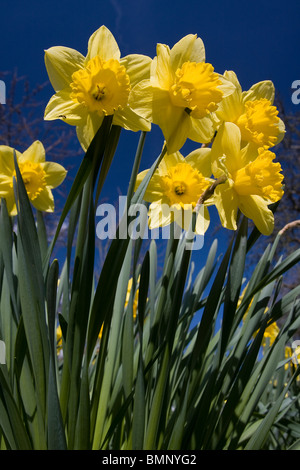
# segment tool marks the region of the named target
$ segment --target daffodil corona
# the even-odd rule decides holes
[[[285,127],[283,122],[279,117],[278,109],[273,105],[275,93],[274,84],[268,80],[260,82],[254,85],[247,91],[243,92],[236,75],[233,71],[225,71],[224,76],[234,84],[236,88],[235,92],[223,100],[216,113],[222,122],[233,122],[238,126],[241,132],[242,146],[251,143],[258,147],[270,148],[276,145],[283,139],[285,132]]]
[[[219,130],[211,150],[212,170],[215,177],[226,176],[226,182],[215,189],[214,199],[223,226],[229,229],[236,229],[236,220],[238,208],[247,217],[253,221],[262,234],[268,235],[274,230],[274,217],[272,211],[267,207],[272,203],[279,201],[283,195],[282,183],[283,179],[280,163],[274,161],[276,155],[269,150],[262,147],[258,149],[249,144],[243,147],[242,142],[241,132],[238,126],[229,122],[223,124]]]
[[[66,170],[58,163],[50,162],[45,162],[45,150],[41,142],[36,141],[22,154],[15,150],[19,168],[29,199],[34,207],[40,211],[53,212],[54,208],[54,198],[51,190],[61,184],[65,178],[66,174]],[[17,177],[14,164],[14,149],[7,146],[0,146],[0,196],[6,200],[8,211],[11,215],[17,215],[17,209],[14,194],[13,183],[13,179]]]
[[[134,54],[121,58],[119,48],[112,33],[103,25],[89,38],[87,56],[85,57],[74,49],[63,47],[52,47],[45,52],[45,63],[50,80],[56,93],[50,100],[45,111],[45,120],[60,119],[71,125],[76,125],[78,138],[84,150],[86,150],[101,124],[105,115],[113,115],[113,124],[135,131],[141,130],[150,131],[151,124],[135,112],[135,102],[129,106],[129,98],[132,87],[140,81],[149,77],[151,60],[148,56]]]

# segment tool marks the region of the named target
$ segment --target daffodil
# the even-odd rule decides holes
[[[53,212],[54,208],[54,198],[51,190],[61,184],[65,178],[66,174],[66,170],[58,163],[45,161],[45,150],[41,141],[35,141],[25,152],[21,153],[15,150],[19,169],[29,198],[33,206],[40,211]],[[13,186],[13,180],[16,176],[14,161],[14,149],[7,146],[0,146],[0,196],[6,200],[8,211],[11,215],[16,215],[17,211]]]
[[[270,148],[276,145],[283,139],[285,132],[285,127],[283,122],[279,117],[277,108],[273,105],[275,93],[274,84],[268,80],[259,82],[255,84],[247,91],[243,91],[236,75],[233,71],[226,71],[223,76],[235,85],[235,92],[223,99],[216,113],[221,121],[229,122],[233,122],[240,128],[243,146],[249,142],[258,147]]]
[[[214,113],[218,108],[223,98],[234,91],[235,86],[221,75],[215,72],[214,67],[209,63],[205,63],[205,48],[202,40],[195,35],[189,34],[176,43],[172,49],[163,44],[157,44],[157,55],[151,64],[150,78],[142,81],[133,88],[130,98],[130,103],[136,103],[136,110],[142,116],[160,127],[167,143],[168,152],[173,153],[181,149],[187,138],[200,143],[206,143],[210,142],[214,134],[216,123]]]
[[[263,337],[262,346],[265,347],[268,345],[268,346],[272,346],[272,345],[276,339],[280,330],[276,322],[273,322],[265,329]]]
[[[60,46],[52,47],[45,52],[45,64],[52,85],[56,93],[52,96],[45,110],[45,120],[51,120],[60,119],[71,125],[75,125],[78,138],[84,150],[86,150],[101,124],[105,115],[113,115],[113,124],[135,131],[141,130],[150,131],[151,124],[135,113],[134,104],[129,106],[129,98],[132,88],[135,84],[149,76],[151,58],[143,55],[134,54],[121,58],[119,47],[113,35],[105,26],[101,26],[98,30],[93,33],[88,42],[88,48],[86,57],[74,49]]]
[[[252,220],[262,234],[268,235],[274,230],[274,216],[268,206],[272,203],[279,201],[283,195],[282,183],[283,179],[280,163],[272,161],[277,157],[273,152],[262,147],[257,149],[250,144],[242,147],[242,141],[241,132],[238,126],[229,122],[220,127],[211,149],[212,170],[214,177],[226,176],[226,182],[215,189],[214,196],[214,201],[219,213],[222,225],[229,229],[237,229],[236,219],[238,208],[247,217]]]
[[[178,151],[174,153],[165,155],[151,179],[147,187],[144,197],[145,201],[150,202],[148,223],[150,229],[167,226],[175,221],[183,229],[188,230],[191,222],[192,213],[198,202],[200,197],[213,181],[210,177],[211,173],[210,154],[210,149],[206,148],[201,148],[192,152],[184,158],[182,154]],[[197,234],[203,234],[209,226],[209,214],[206,206],[213,202],[208,199],[198,215],[195,230]],[[136,186],[138,187],[146,175],[149,170],[145,170],[138,174]]]

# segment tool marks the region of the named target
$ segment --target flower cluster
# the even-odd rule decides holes
[[[217,186],[212,197],[206,199],[204,209],[197,217],[196,232],[204,233],[210,223],[207,206],[213,204],[217,207],[222,225],[229,229],[235,229],[238,210],[251,219],[263,234],[271,234],[274,224],[273,214],[268,206],[283,196],[281,166],[274,162],[275,156],[269,149],[279,143],[285,134],[284,125],[274,104],[274,84],[270,81],[263,81],[253,85],[247,92],[243,91],[234,71],[226,71],[223,75],[215,71],[212,64],[205,62],[205,50],[203,42],[197,35],[187,35],[172,47],[157,43],[157,56],[152,59],[143,55],[128,55],[122,59],[116,40],[106,26],[101,26],[89,39],[86,58],[75,50],[65,47],[53,47],[46,51],[45,61],[50,80],[56,92],[47,105],[45,113],[45,120],[60,119],[76,127],[78,138],[83,148],[87,148],[106,115],[113,115],[113,123],[134,131],[149,131],[152,123],[158,125],[164,136],[167,153],[150,182],[145,195],[145,200],[150,202],[149,215],[150,228],[167,225],[174,220],[182,226],[183,212],[191,214],[204,191],[218,178],[223,177],[224,183]],[[201,147],[184,158],[180,151],[187,139],[200,143]],[[147,170],[138,174],[137,187],[146,175]],[[167,203],[173,210],[164,216],[163,207]]]
[[[145,194],[145,200],[150,202],[149,213],[150,228],[167,225],[174,220],[186,229],[185,223],[198,206],[199,197],[219,178],[223,184],[216,184],[213,192],[203,203],[204,209],[197,214],[196,232],[204,233],[209,224],[208,206],[214,204],[218,211],[222,225],[229,229],[236,230],[238,210],[253,221],[262,234],[269,235],[274,228],[274,217],[269,205],[280,200],[283,195],[281,165],[273,160],[277,157],[270,149],[281,141],[286,130],[274,104],[274,84],[269,80],[256,83],[247,91],[243,91],[234,71],[227,71],[223,74],[217,73],[212,64],[205,62],[205,50],[203,42],[197,35],[190,34],[184,37],[171,48],[163,44],[157,44],[157,56],[152,59],[146,55],[133,54],[122,57],[114,35],[103,25],[89,39],[86,57],[76,50],[66,47],[52,47],[45,52],[45,64],[52,85],[55,91],[45,110],[45,120],[60,119],[76,127],[78,139],[83,149],[87,149],[106,115],[112,115],[114,124],[133,131],[150,131],[152,123],[158,125],[162,131],[165,141],[165,156],[151,179]],[[61,183],[64,172],[54,164],[45,164],[43,159],[34,157],[23,166],[23,153],[21,173],[25,176],[29,197],[37,208],[50,211],[54,207],[50,189]],[[12,195],[12,179],[14,172],[11,155],[8,163],[7,155],[12,151],[1,147],[1,167],[0,194],[7,199],[11,214],[15,212],[15,204]],[[202,145],[184,158],[180,151],[187,139]],[[136,187],[142,182],[147,170],[138,175]],[[163,207],[166,203],[173,210],[164,215]]]

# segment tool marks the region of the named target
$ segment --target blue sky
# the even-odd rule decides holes
[[[69,0],[17,0],[13,2],[2,0],[0,37],[1,51],[1,70],[17,70],[39,84],[47,79],[43,61],[43,50],[55,45],[63,45],[72,47],[85,53],[89,36],[103,23],[110,29],[117,39],[122,55],[136,52],[154,56],[157,41],[171,46],[186,34],[196,33],[203,39],[206,49],[207,61],[212,63],[217,71],[222,73],[226,68],[235,70],[244,88],[248,88],[255,82],[266,79],[272,79],[285,100],[290,97],[290,89],[292,81],[300,78],[299,45],[300,6],[298,0],[264,0],[260,1],[226,0],[203,1],[199,0],[87,0],[83,1]]]
[[[267,0],[247,2],[243,0],[212,0],[211,2],[198,0],[87,0],[83,1],[57,0],[16,0],[12,1],[2,0],[0,37],[1,51],[0,71],[17,71],[18,75],[27,76],[32,87],[48,80],[44,64],[44,50],[52,46],[59,45],[69,46],[85,54],[89,37],[102,24],[106,25],[114,35],[119,45],[122,56],[133,53],[139,53],[155,57],[156,43],[160,42],[172,46],[186,34],[195,33],[203,39],[206,50],[206,60],[214,65],[216,72],[223,73],[226,69],[235,71],[244,90],[260,80],[271,79],[288,109],[296,110],[296,106],[291,103],[291,85],[294,80],[300,79],[299,42],[300,11],[299,0]],[[127,184],[138,138],[138,134],[122,133],[120,149],[112,168],[110,184],[110,188]],[[142,163],[143,169],[149,167],[160,151],[163,140],[159,129],[153,129],[153,135],[147,136],[145,150],[145,159]],[[53,93],[51,84],[42,91],[45,105]],[[117,197],[117,193],[112,191],[113,197]]]

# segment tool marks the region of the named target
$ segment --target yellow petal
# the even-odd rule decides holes
[[[239,169],[242,165],[240,148],[241,144],[241,133],[239,127],[230,122],[225,122],[219,129],[213,144],[211,154],[213,174],[218,177],[224,174],[224,170],[221,159],[223,159],[223,163],[230,173],[233,173]]]
[[[21,154],[18,160],[20,161],[18,162],[30,161],[36,163],[41,163],[45,162],[45,150],[43,144],[39,141],[34,141],[29,148],[24,151],[22,155]]]
[[[149,218],[148,221],[149,228],[152,229],[169,225],[173,220],[173,212],[167,204],[162,204],[159,202],[154,202],[150,205],[148,215]]]
[[[113,119],[113,124],[118,125],[128,130],[135,131],[151,131],[151,123],[139,115],[133,110],[128,106],[120,111],[115,111]]]
[[[157,57],[153,60],[151,68],[151,86],[162,88],[164,90],[168,90],[173,82],[173,72],[170,66],[170,50],[168,46],[163,44],[157,44]]]
[[[189,34],[176,43],[173,47],[170,52],[170,63],[172,68],[175,73],[178,68],[181,68],[184,63],[189,61],[192,62],[205,62],[205,50],[203,42],[201,38],[197,38],[197,35]]]
[[[98,30],[93,33],[89,39],[88,44],[88,51],[86,59],[86,63],[92,58],[98,55],[101,59],[105,60],[113,59],[120,60],[120,51],[117,43],[114,37],[110,31],[105,26],[101,26]]]
[[[244,106],[242,98],[242,89],[236,75],[233,71],[224,71],[224,78],[229,81],[233,84],[235,88],[234,92],[225,97],[221,102],[216,113],[219,118],[223,121],[228,121],[233,122],[237,120],[240,115],[244,112]]]
[[[247,217],[252,220],[260,232],[264,235],[270,235],[274,228],[274,216],[272,212],[268,207],[267,203],[262,197],[255,195],[250,196],[239,196],[239,207],[242,213]]]
[[[202,175],[206,177],[210,177],[212,173],[211,166],[211,149],[209,148],[200,148],[193,151],[187,155],[185,159],[191,166],[199,171]]]
[[[245,101],[252,100],[250,101],[257,100],[263,98],[267,99],[268,100],[272,103],[274,102],[275,92],[275,88],[273,82],[269,80],[265,80],[267,81],[262,81],[255,84],[247,91],[242,93],[243,99],[243,101]]]
[[[128,101],[128,105],[140,116],[147,120],[152,121],[152,115],[153,93],[153,89],[151,85],[149,80],[144,80],[139,83],[131,90]]]
[[[5,175],[9,175],[9,176],[13,174],[15,170],[14,161],[14,149],[11,147],[3,145],[1,145],[0,148],[0,173]],[[22,154],[18,151],[16,151],[16,155],[18,160]]]
[[[70,95],[71,89],[69,88],[60,91],[53,95],[46,107],[45,111],[44,120],[51,120],[60,119],[71,125],[78,125],[83,122],[87,112],[86,108],[81,104],[77,103],[70,99]]]
[[[51,191],[49,187],[45,187],[41,192],[35,199],[31,201],[33,206],[38,210],[40,211],[49,212],[53,212],[54,210],[54,199]]]
[[[150,57],[143,55],[136,54],[132,54],[124,57],[120,61],[121,65],[125,66],[127,75],[129,75],[131,86],[132,87],[139,83],[143,80],[150,78],[150,67],[152,60]]]
[[[234,71],[228,71],[226,70],[223,75],[225,79],[231,81],[234,85],[236,89],[239,93],[242,93],[242,89],[236,74]]]
[[[86,115],[86,118],[81,125],[76,127],[77,137],[84,151],[86,152],[97,131],[102,123],[103,120],[103,116],[100,116],[96,113],[90,113]]]
[[[10,216],[14,216],[17,215],[17,209],[14,194],[12,190],[10,193],[5,196],[6,203],[8,212]]]
[[[51,83],[53,87],[56,92],[68,87],[72,80],[72,74],[76,71],[84,66],[85,57],[82,54],[75,50],[67,47],[55,46],[57,47],[52,47],[45,51],[45,63],[48,75]]]
[[[58,186],[62,183],[66,176],[67,172],[62,165],[59,164],[54,162],[45,162],[42,166],[42,167],[45,172],[45,179],[46,183],[50,188],[54,188]]]
[[[211,115],[200,119],[196,119],[190,116],[190,126],[189,131],[188,138],[196,142],[201,143],[210,143],[214,135],[216,129],[216,125]]]
[[[12,193],[12,175],[10,176],[4,175],[0,175],[0,198],[2,197],[6,198],[7,194],[9,194],[11,191]]]
[[[174,212],[174,220],[180,227],[186,231],[188,231],[190,227],[192,220],[193,212],[192,208],[187,208],[183,209],[179,206],[174,206],[171,207]],[[204,235],[209,226],[210,222],[210,218],[208,209],[204,206],[202,206],[199,211],[197,215],[196,223],[195,228],[195,233],[198,235]]]
[[[153,123],[157,124],[161,129],[166,140],[167,144],[168,153],[172,153],[178,151],[182,147],[186,140],[191,126],[190,121],[190,117],[184,108],[180,108],[173,105],[168,91],[162,90],[157,88],[153,88],[153,106],[152,115]]]
[[[229,96],[234,92],[236,91],[236,87],[235,86],[231,81],[226,79],[224,76],[220,75],[219,76],[219,80],[221,81],[221,85],[217,86],[219,87],[217,88],[221,90],[223,94],[223,98],[225,98]]]
[[[177,152],[171,153],[167,153],[164,157],[159,165],[157,172],[161,176],[168,174],[169,169],[170,169],[177,164],[181,162],[184,162],[184,158],[182,154],[178,151]]]
[[[217,186],[214,193],[214,201],[219,214],[220,219],[222,226],[228,229],[236,230],[237,226],[236,222],[239,200],[234,190],[230,186],[230,182],[226,182]]]

